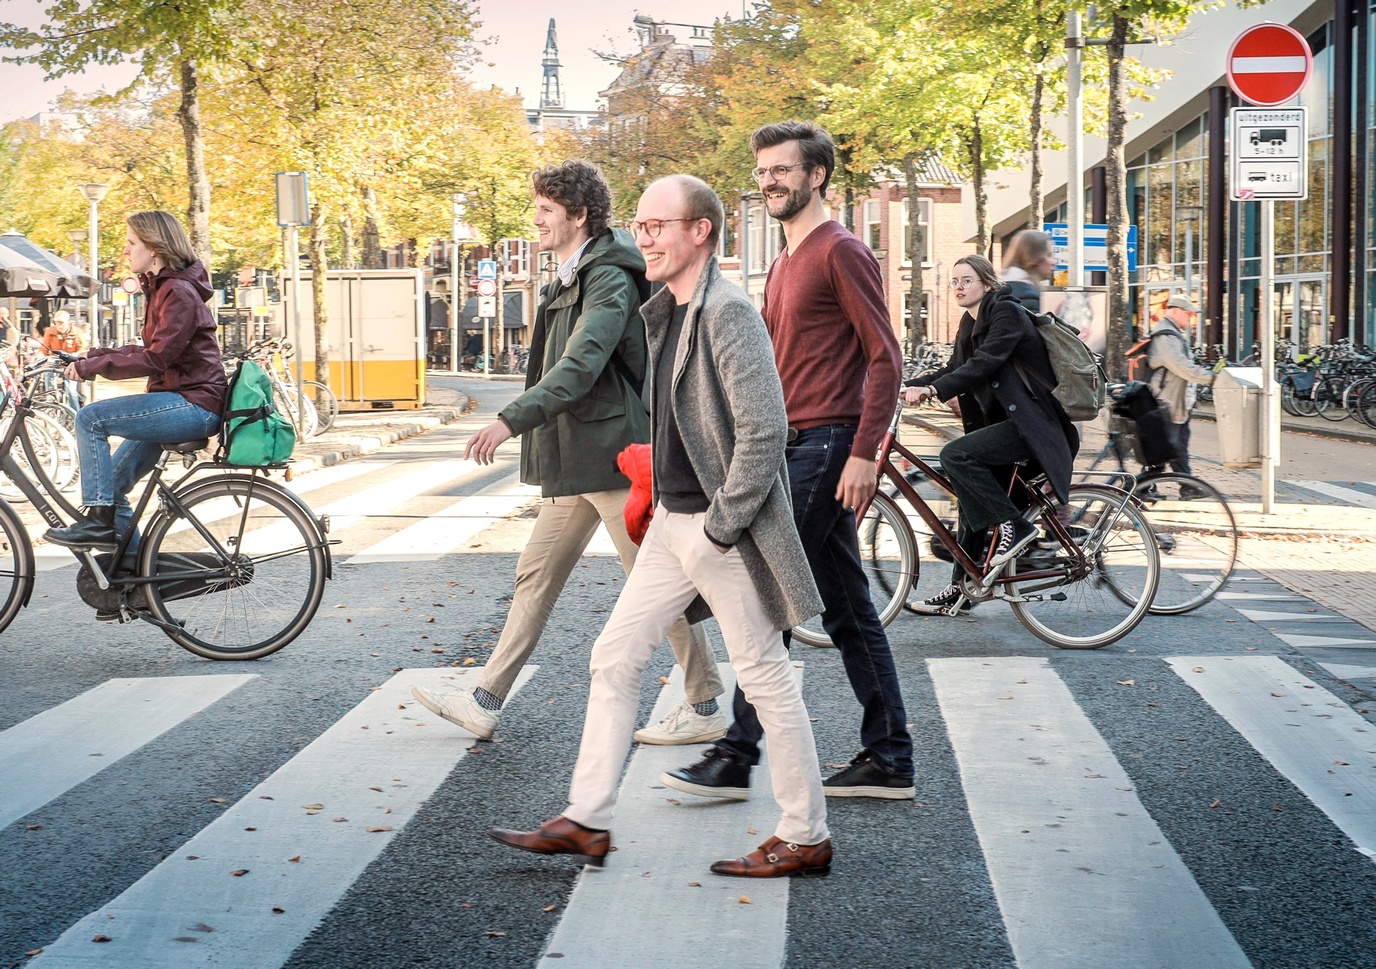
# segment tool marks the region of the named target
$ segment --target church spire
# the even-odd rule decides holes
[[[564,107],[559,77],[559,64],[555,22],[554,18],[550,18],[548,27],[547,38],[542,61],[543,71],[543,85],[540,103],[541,109],[558,109]]]

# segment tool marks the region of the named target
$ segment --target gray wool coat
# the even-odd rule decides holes
[[[713,256],[706,266],[689,303],[678,347],[674,350],[671,401],[651,400],[651,427],[658,407],[671,406],[690,463],[709,500],[704,526],[711,539],[738,548],[768,617],[778,630],[788,629],[819,613],[823,607],[794,523],[785,460],[787,419],[771,343],[762,317],[741,289],[724,279]],[[642,306],[649,349],[650,370],[645,386],[655,387],[654,366],[660,357],[675,302],[667,287]],[[711,613],[700,596],[687,611],[687,618],[696,623]]]

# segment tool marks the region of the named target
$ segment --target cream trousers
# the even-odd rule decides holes
[[[626,532],[623,510],[630,489],[542,499],[533,534],[517,562],[515,591],[504,629],[479,681],[479,687],[505,700],[518,674],[535,649],[564,586],[600,523],[606,526],[628,575],[632,574],[639,550]],[[683,667],[686,699],[697,704],[722,694],[723,685],[705,632],[698,626],[690,626],[680,615],[666,633],[678,663]]]
[[[786,842],[811,845],[827,839],[826,808],[810,721],[780,632],[771,625],[738,550],[722,553],[704,536],[702,515],[672,514],[658,507],[636,564],[592,652],[588,708],[565,817],[595,829],[610,829],[617,787],[632,738],[644,670],[667,629],[700,592],[721,627],[726,649],[746,698],[755,706],[768,743],[768,760],[775,799],[783,813],[775,834]]]

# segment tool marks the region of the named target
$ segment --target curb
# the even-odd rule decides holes
[[[1321,539],[1370,540],[1371,534],[1367,527],[1337,527],[1331,524],[1323,528],[1287,527],[1282,525],[1270,526],[1252,522],[1238,523],[1240,538],[1304,540]],[[951,422],[933,420],[917,414],[905,413],[902,418],[903,422],[923,429],[947,441],[957,439],[961,434]],[[1287,430],[1308,431],[1308,427],[1303,425],[1297,428],[1286,427]],[[1370,442],[1371,438],[1353,438],[1361,442]],[[1197,411],[1193,417],[1198,418],[1202,416]]]
[[[330,431],[325,437],[333,438],[338,433],[340,438],[328,441],[328,450],[313,451],[310,441],[305,446],[306,453],[293,457],[289,471],[293,475],[339,464],[350,459],[375,452],[397,441],[416,436],[458,419],[465,413],[467,407],[443,407],[430,409],[409,419],[392,422],[356,432]]]

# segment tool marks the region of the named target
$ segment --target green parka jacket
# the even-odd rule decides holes
[[[615,228],[594,241],[580,259],[572,284],[567,287],[557,280],[543,288],[532,338],[525,392],[498,415],[521,440],[521,481],[540,487],[545,498],[628,488],[631,482],[616,468],[616,455],[629,444],[650,441],[649,417],[639,392],[646,370],[646,338],[639,307],[648,295],[644,261],[627,232]]]

